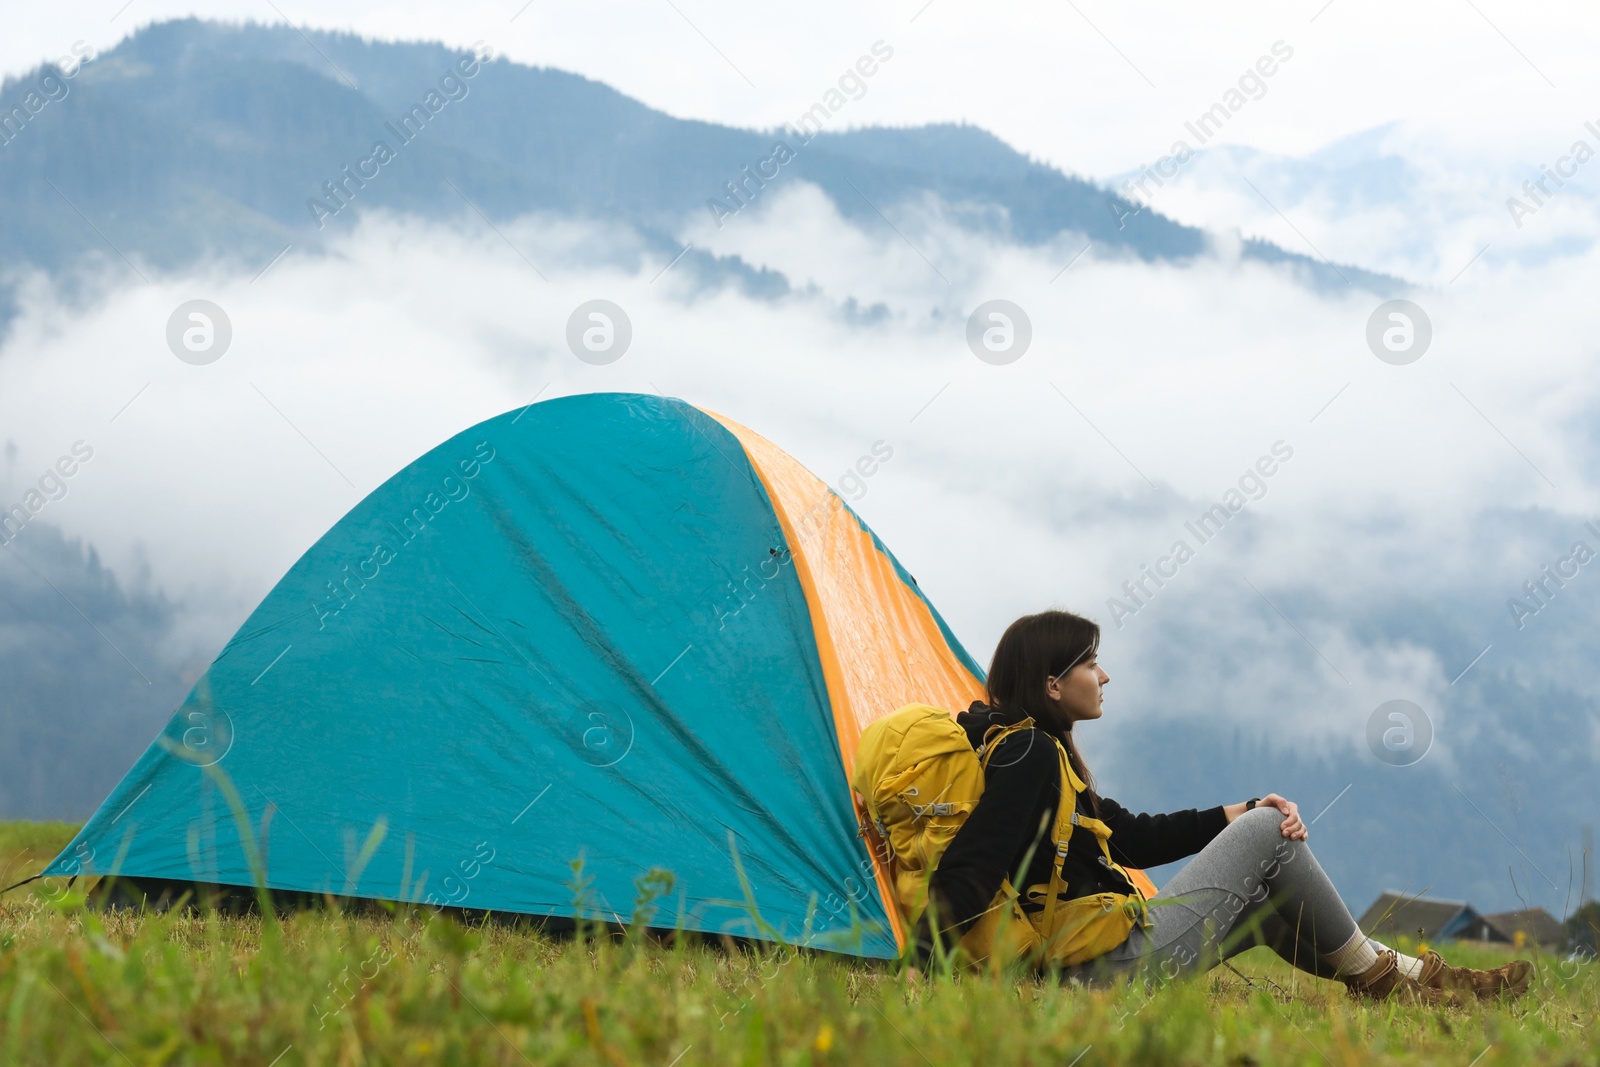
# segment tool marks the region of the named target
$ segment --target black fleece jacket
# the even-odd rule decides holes
[[[984,793],[939,861],[929,888],[947,947],[965,933],[988,906],[1008,875],[1020,893],[1029,885],[1048,882],[1055,858],[1051,841],[1061,789],[1061,775],[1056,746],[1043,730],[1032,729],[1011,735],[995,748],[986,767]],[[1191,809],[1165,814],[1133,814],[1109,798],[1100,796],[1097,814],[1086,791],[1078,795],[1076,809],[1082,817],[1098,817],[1112,830],[1108,846],[1116,863],[1141,868],[1172,862],[1197,853],[1228,824],[1223,808]],[[1081,826],[1071,836],[1063,868],[1069,899],[1104,892],[1128,893],[1138,891],[1121,875],[1106,865],[1095,836]],[[990,726],[1018,722],[1022,715],[976,702],[957,718],[976,751]],[[915,933],[918,957],[925,958],[932,948],[932,932],[926,914]],[[1033,851],[1025,876],[1016,878],[1031,847]],[[1022,903],[1030,912],[1042,906]]]

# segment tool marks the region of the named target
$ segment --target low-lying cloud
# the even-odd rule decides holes
[[[791,295],[764,301],[705,281],[628,232],[531,217],[493,232],[370,214],[325,258],[289,255],[259,278],[205,272],[110,288],[86,306],[33,278],[0,355],[0,422],[13,445],[0,484],[8,501],[82,439],[95,447],[48,518],[93,543],[114,568],[143,567],[179,606],[196,646],[213,653],[303,550],[365,494],[417,455],[474,422],[539,399],[594,390],[660,391],[729,415],[763,432],[828,480],[874,450],[893,450],[858,505],[981,661],[1009,619],[1054,603],[1102,621],[1113,715],[1148,722],[1204,703],[1220,718],[1292,745],[1359,745],[1368,712],[1387,698],[1413,699],[1449,722],[1455,674],[1486,644],[1496,645],[1475,670],[1513,661],[1529,673],[1560,667],[1563,684],[1600,693],[1600,676],[1568,650],[1559,603],[1518,637],[1503,607],[1529,573],[1570,545],[1569,529],[1600,514],[1595,479],[1592,254],[1551,268],[1484,267],[1445,291],[1414,294],[1434,323],[1433,349],[1409,367],[1380,362],[1364,341],[1371,294],[1319,295],[1269,266],[1219,255],[1182,266],[1103,258],[1070,235],[1042,248],[1006,246],[950,222],[962,209],[933,201],[885,206],[894,228],[848,224],[818,189],[796,181],[717,229],[702,218],[682,235],[698,249],[786,274]],[[1107,605],[1278,441],[1293,442],[1293,460],[1118,630]],[[1032,320],[1033,344],[1022,359],[1002,367],[977,360],[965,343],[966,315],[994,297],[1016,302]],[[163,332],[174,307],[201,297],[226,310],[234,335],[225,357],[201,367],[175,359]],[[625,308],[633,338],[624,358],[602,365],[576,359],[564,340],[568,316],[594,298]],[[1449,604],[1450,632],[1414,607]]]

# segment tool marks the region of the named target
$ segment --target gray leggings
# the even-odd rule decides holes
[[[1334,974],[1319,955],[1345,946],[1358,927],[1305,842],[1282,837],[1280,829],[1284,816],[1274,808],[1257,808],[1238,817],[1174,876],[1150,903],[1150,929],[1136,926],[1124,943],[1088,963],[1062,969],[1062,976],[1090,981],[1141,972],[1148,981],[1202,972],[1249,948],[1264,944],[1296,968],[1326,978]]]

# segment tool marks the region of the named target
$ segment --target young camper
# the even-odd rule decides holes
[[[910,800],[915,819],[890,827],[880,820],[897,809],[882,789],[868,804],[891,846],[905,854],[906,867],[931,870],[903,893],[917,960],[957,946],[971,959],[1016,953],[1084,980],[1136,972],[1167,977],[1202,971],[1252,946],[1265,945],[1296,968],[1344,983],[1355,997],[1425,1001],[1521,994],[1529,987],[1532,965],[1520,960],[1489,971],[1450,966],[1431,949],[1416,959],[1372,940],[1360,930],[1306,843],[1308,832],[1294,803],[1276,794],[1224,806],[1154,815],[1134,814],[1097,792],[1074,739],[1074,724],[1102,717],[1103,687],[1111,680],[1096,660],[1100,628],[1090,620],[1060,610],[1018,618],[1000,638],[987,679],[988,703],[975,703],[952,724],[948,716],[920,718],[908,708],[889,727],[901,751],[932,752],[916,731],[946,731],[943,749],[950,753],[952,726],[962,728],[982,768],[975,788],[957,775],[942,783],[928,779],[940,762],[923,757],[891,787]],[[1140,868],[1168,863],[1195,855],[1153,899],[1146,900]],[[977,797],[969,805],[955,802],[964,789]]]

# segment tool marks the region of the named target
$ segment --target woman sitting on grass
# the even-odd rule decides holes
[[[976,702],[956,719],[980,753],[991,730],[1032,718],[1034,728],[1011,732],[986,753],[984,791],[937,864],[929,886],[930,905],[914,929],[915,952],[924,961],[940,947],[953,946],[990,911],[1006,906],[996,896],[1010,874],[1025,888],[1015,904],[1038,925],[1057,857],[1050,841],[1064,774],[1059,753],[1064,749],[1076,793],[1073,831],[1059,869],[1070,901],[1101,894],[1107,913],[1120,901],[1132,917],[1105,927],[1115,939],[1131,924],[1124,940],[1110,948],[1078,937],[1074,954],[1097,953],[1061,969],[1065,977],[1088,978],[1142,971],[1167,977],[1203,971],[1248,948],[1264,944],[1297,969],[1343,982],[1354,996],[1435,1001],[1445,997],[1519,995],[1528,989],[1532,965],[1520,960],[1489,971],[1450,966],[1433,950],[1413,958],[1370,939],[1359,928],[1306,843],[1308,834],[1295,804],[1275,794],[1225,806],[1155,815],[1133,814],[1097,792],[1073,738],[1074,723],[1101,718],[1106,673],[1098,664],[1099,625],[1069,612],[1048,611],[1014,621],[999,641],[988,676],[988,704]],[[1196,854],[1146,909],[1122,867],[1154,867]],[[1047,962],[1062,960],[1062,952],[1046,947]]]

